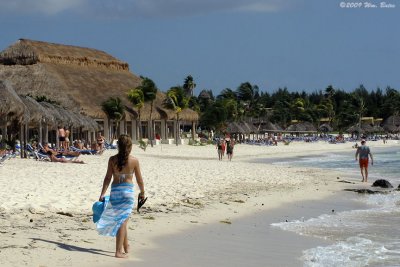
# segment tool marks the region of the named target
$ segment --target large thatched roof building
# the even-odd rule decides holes
[[[142,79],[130,72],[128,64],[102,51],[96,49],[51,43],[24,39],[20,39],[0,53],[0,79],[9,82],[19,96],[45,97],[58,103],[60,107],[78,114],[85,114],[97,120],[103,125],[106,137],[111,134],[112,129],[108,125],[107,117],[101,108],[102,103],[112,97],[119,97],[127,109],[124,120],[120,125],[121,132],[131,133],[133,138],[137,138],[137,127],[141,127],[142,122],[137,122],[138,112],[129,102],[126,96],[128,91],[140,85]],[[165,138],[168,132],[173,132],[168,127],[167,121],[175,119],[174,112],[163,108],[162,104],[165,94],[159,92],[151,116],[152,120],[164,120],[159,122],[160,132],[164,132]],[[197,113],[191,110],[185,110],[179,115],[184,120],[192,122],[199,120]],[[150,108],[148,104],[141,110],[141,121],[148,120],[150,116]],[[66,117],[74,115],[64,113]]]
[[[117,59],[102,51],[94,49],[21,39],[0,53],[0,80],[9,80],[19,95],[45,96],[49,99],[59,102],[63,107],[83,113],[96,118],[106,118],[101,109],[101,103],[111,97],[126,95],[127,90],[136,87],[140,84],[141,79],[130,72],[128,64]],[[128,105],[128,100],[120,98]]]

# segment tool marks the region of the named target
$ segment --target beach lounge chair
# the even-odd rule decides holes
[[[28,144],[26,145],[26,149],[29,153],[33,154],[33,158],[40,161],[50,161],[50,159],[48,155],[46,155],[46,154],[34,149],[30,144]]]
[[[1,156],[0,161],[0,166],[1,166],[3,162],[11,158],[12,158],[11,154],[4,154],[6,155]]]
[[[105,148],[108,149],[117,149],[117,145],[111,144],[107,142],[105,142],[104,145]]]
[[[79,154],[88,155],[94,155],[98,153],[97,150],[81,149],[79,149],[73,146],[70,146],[70,150],[73,151],[81,153]]]

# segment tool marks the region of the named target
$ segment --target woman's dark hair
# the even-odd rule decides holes
[[[117,167],[119,171],[121,171],[123,167],[127,162],[132,148],[132,142],[131,138],[127,135],[120,135],[118,139],[118,146],[117,163]]]

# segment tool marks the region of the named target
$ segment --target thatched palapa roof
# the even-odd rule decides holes
[[[346,130],[346,132],[351,133],[364,133],[364,130],[357,124],[355,125],[354,125],[350,127]]]
[[[321,124],[318,128],[319,131],[323,132],[327,133],[325,132],[329,132],[333,131],[333,129],[329,124],[325,123],[323,124]]]
[[[54,118],[50,115],[52,114],[47,113],[46,109],[41,105],[34,99],[28,96],[21,97],[20,95],[20,98],[25,105],[26,107],[29,111],[30,116],[29,117],[29,122],[36,123],[42,122],[47,123],[51,125],[55,124]]]
[[[227,132],[232,133],[244,133],[242,134],[246,133],[241,124],[237,122],[231,122],[227,125],[226,130]]]
[[[290,132],[305,132],[303,133],[310,132],[317,132],[317,130],[313,124],[309,122],[300,122],[302,123],[293,124],[286,128],[285,131]]]
[[[352,126],[347,129],[347,132],[352,133],[375,133],[379,129],[375,128],[369,124],[365,123],[366,124],[361,124],[361,126],[358,124]]]
[[[263,132],[281,132],[282,130],[282,128],[280,126],[269,121],[267,121],[263,126],[262,124],[260,131]]]
[[[398,116],[392,115],[385,119],[385,122],[384,120],[383,125],[394,125],[398,127],[399,125],[400,127],[400,116]]]
[[[12,118],[17,118],[21,121],[27,122],[29,116],[29,112],[26,107],[13,88],[10,82],[6,81],[0,81],[0,117],[8,116]]]
[[[137,87],[142,80],[130,72],[128,64],[113,57],[104,52],[94,49],[21,39],[0,53],[0,79],[9,80],[17,93],[21,95],[44,96],[51,100],[59,102],[61,106],[78,113],[82,112],[94,118],[105,118],[105,114],[101,109],[101,103],[112,97],[120,97],[125,106],[130,104],[125,96],[128,90]]]
[[[252,124],[247,122],[229,122],[225,130],[230,133],[237,133],[246,134],[255,133],[257,132],[257,128]]]

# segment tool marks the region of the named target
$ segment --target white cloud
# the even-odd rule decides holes
[[[285,7],[289,2],[293,2],[296,0],[0,0],[0,10],[14,12],[39,13],[53,15],[66,10],[78,13],[84,12],[93,14],[99,16],[126,17],[133,16],[140,16],[144,17],[163,16],[167,17],[176,16],[188,16],[207,13],[225,11],[256,12],[272,12],[277,11]]]

